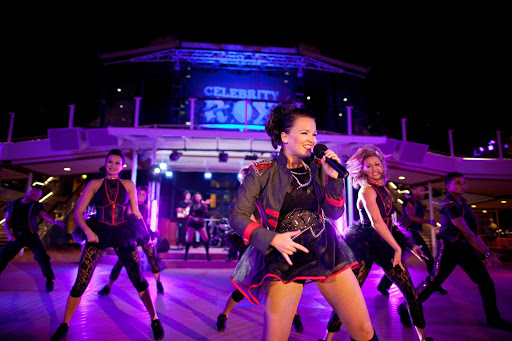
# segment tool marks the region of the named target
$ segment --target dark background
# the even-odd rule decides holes
[[[259,8],[226,7],[209,9],[214,3],[201,9],[184,5],[169,7],[169,3],[158,3],[130,8],[112,5],[108,8],[91,3],[89,8],[30,8],[30,13],[20,9],[5,12],[3,21],[2,78],[4,85],[0,118],[0,140],[6,141],[10,112],[16,112],[14,138],[41,135],[41,118],[48,127],[66,127],[70,103],[80,108],[75,115],[76,124],[89,124],[98,112],[101,69],[100,54],[149,46],[154,41],[172,35],[183,41],[190,41],[271,46],[296,46],[300,43],[310,44],[318,48],[323,55],[369,68],[366,90],[370,116],[379,122],[388,137],[401,139],[401,118],[407,118],[407,140],[428,144],[432,150],[449,153],[448,130],[453,129],[456,152],[469,153],[476,147],[496,138],[496,130],[511,132],[504,122],[508,114],[508,75],[510,70],[505,23],[500,17],[503,10],[499,8],[419,8],[351,9],[340,7],[292,8],[274,9],[261,3],[249,4]]]

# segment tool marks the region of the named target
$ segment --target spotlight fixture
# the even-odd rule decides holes
[[[254,161],[258,159],[258,156],[255,154],[251,155],[246,155],[244,158],[244,160],[250,160]]]
[[[207,180],[211,179],[212,177],[212,173],[209,171],[205,171],[204,174],[204,179]]]
[[[170,155],[170,160],[173,161],[178,161],[179,159],[183,154],[177,151],[173,151]]]
[[[219,162],[226,162],[228,161],[228,157],[229,157],[227,153],[223,152],[220,152],[218,158]]]

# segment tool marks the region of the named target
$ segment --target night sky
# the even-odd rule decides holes
[[[385,16],[376,11],[372,15],[364,11],[326,16],[327,8],[318,13],[305,9],[297,14],[287,11],[257,11],[251,16],[246,9],[236,14],[221,10],[200,15],[190,10],[148,8],[125,11],[114,9],[95,8],[84,11],[46,14],[7,18],[4,22],[3,78],[8,88],[3,92],[0,139],[6,141],[11,110],[16,112],[15,136],[30,136],[42,118],[49,127],[67,127],[68,104],[76,104],[82,111],[75,114],[78,124],[87,122],[89,113],[97,113],[98,88],[101,75],[99,54],[148,46],[155,39],[173,35],[184,41],[211,42],[271,46],[295,46],[301,42],[315,46],[326,56],[370,68],[368,79],[368,100],[373,110],[371,114],[387,132],[389,137],[401,139],[401,118],[407,118],[407,140],[429,144],[432,150],[449,153],[448,130],[453,128],[456,153],[469,153],[475,145],[496,138],[496,130],[510,131],[503,122],[509,110],[505,99],[510,96],[502,83],[507,81],[510,68],[505,51],[509,42],[500,18],[484,22],[486,15],[454,17],[447,13],[420,18],[413,16]]]

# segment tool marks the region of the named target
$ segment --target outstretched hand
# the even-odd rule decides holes
[[[289,265],[293,265],[293,264],[289,256],[294,254],[298,249],[306,253],[309,253],[309,250],[302,245],[293,241],[292,238],[300,234],[300,231],[292,231],[294,232],[277,233],[271,241],[271,245],[277,249],[283,256]]]

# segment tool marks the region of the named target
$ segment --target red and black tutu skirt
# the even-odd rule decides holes
[[[272,247],[264,254],[250,245],[239,260],[232,276],[231,281],[253,304],[258,305],[264,296],[266,286],[272,281],[280,281],[286,284],[291,282],[308,283],[315,281],[323,281],[347,269],[354,268],[357,264],[350,249],[338,235],[333,225],[329,221],[324,222],[317,213],[306,210],[292,211],[279,223],[276,232],[281,233],[300,230],[301,234],[295,237],[294,241],[309,249],[309,254],[298,250],[289,257],[293,264],[290,266],[279,251]]]
[[[359,221],[358,221],[347,227],[343,234],[344,240],[351,249],[357,261],[363,261],[374,262],[385,270],[392,269],[392,260],[394,256],[394,250],[379,234],[371,224]],[[413,244],[410,239],[399,230],[397,226],[392,226],[391,232],[396,241],[402,249],[402,255],[404,255],[406,250],[412,249]]]
[[[98,237],[99,242],[90,244],[96,244],[101,248],[114,247],[112,248],[123,247],[127,247],[133,245],[137,245],[137,242],[144,244],[150,240],[150,237],[146,227],[142,220],[130,216],[126,221],[116,225],[110,225],[102,222],[93,217],[85,221],[89,227]],[[75,242],[81,244],[87,241],[86,235],[81,228],[77,226],[72,233],[72,236]]]

